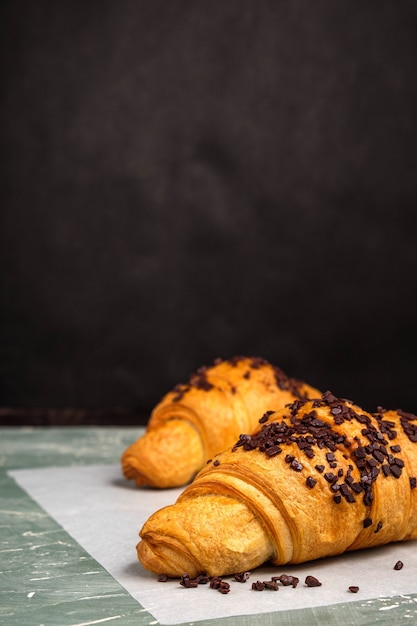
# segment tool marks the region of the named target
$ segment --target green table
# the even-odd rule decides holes
[[[8,474],[7,470],[39,467],[117,463],[121,453],[144,430],[129,428],[1,428],[0,434],[0,624],[7,626],[92,626],[96,624],[110,624],[145,626],[159,623],[147,612],[56,522],[23,491]],[[275,624],[282,626],[295,626],[299,624],[357,625],[376,624],[384,626],[392,623],[394,617],[389,610],[377,610],[376,605],[359,602],[296,611],[209,620],[197,623],[201,626],[220,624],[227,626],[249,626]],[[417,593],[407,602],[403,601],[395,611],[395,618],[410,626],[417,623]],[[387,608],[392,599],[386,599]]]

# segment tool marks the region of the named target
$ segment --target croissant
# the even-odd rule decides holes
[[[203,466],[206,460],[232,444],[241,432],[250,432],[256,427],[258,416],[268,410],[275,410],[297,399],[316,397],[320,392],[306,384],[288,376],[279,368],[258,357],[251,358],[238,356],[225,361],[217,360],[211,368],[202,367],[190,376],[188,384],[180,384],[162,398],[152,412],[145,434],[125,450],[121,459],[122,470],[125,478],[135,480],[136,484],[160,488],[178,487],[188,483]]]
[[[210,576],[220,576],[250,570],[267,562],[276,565],[303,562],[388,543],[417,538],[417,416],[399,410],[389,411],[380,408],[372,415],[354,404],[327,392],[318,399],[297,401],[271,415],[266,414],[259,421],[258,429],[251,435],[241,435],[234,446],[214,457],[182,493],[176,503],[154,513],[143,526],[137,548],[138,558],[144,567],[154,573],[177,577],[186,572],[191,577],[204,573]]]

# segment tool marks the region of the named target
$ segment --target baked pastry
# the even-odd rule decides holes
[[[136,484],[160,488],[179,487],[189,482],[209,458],[232,444],[241,432],[251,432],[256,427],[258,416],[269,410],[275,410],[297,399],[320,396],[320,392],[312,387],[286,375],[282,370],[261,358],[234,357],[228,360],[216,360],[212,367],[203,367],[191,376],[188,383],[178,385],[161,400],[152,412],[145,434],[125,450],[120,461],[125,478],[135,480]]]
[[[178,578],[185,572],[191,577],[204,573],[212,577],[250,570],[266,562],[276,565],[298,563],[391,542],[417,538],[417,416],[398,410],[369,413],[327,391],[320,399],[295,402],[271,415],[263,416],[254,435],[242,434],[232,447],[212,459],[178,498],[177,502],[154,513],[143,526],[137,548],[139,561],[150,571]]]

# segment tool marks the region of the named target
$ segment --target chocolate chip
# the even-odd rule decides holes
[[[410,483],[410,488],[413,489],[417,487],[417,478],[415,477],[410,477],[409,481]]]
[[[280,581],[283,586],[291,586],[294,588],[298,585],[299,581],[299,577],[298,579],[297,577],[290,575],[283,574],[277,577],[272,577],[272,580]]]
[[[276,581],[272,580],[270,581],[263,581],[264,587],[265,589],[269,590],[278,591],[279,589],[279,587]]]
[[[298,472],[302,471],[303,467],[303,466],[300,462],[295,459],[291,462],[290,466],[293,470]]]
[[[168,576],[165,574],[160,574],[158,577],[158,582],[167,582],[168,580]]]
[[[219,591],[220,593],[225,594],[229,593],[230,589],[230,584],[224,581],[223,581],[221,577],[212,577],[210,581],[210,588],[212,588]]]
[[[309,575],[308,575],[305,580],[305,584],[309,587],[314,587],[321,586],[322,584],[316,577]]]
[[[261,424],[264,423],[268,421],[270,416],[275,412],[271,410],[268,411],[267,410],[259,420],[260,425]]]
[[[249,579],[250,575],[250,571],[245,571],[247,572],[241,572],[234,574],[234,579],[238,582],[244,583],[245,582]]]
[[[315,479],[311,476],[310,476],[306,479],[306,483],[309,488],[313,488],[317,483],[317,480]]]
[[[374,533],[378,533],[381,529],[383,525],[382,522],[383,521],[379,521],[374,531]]]
[[[210,588],[217,589],[220,587],[222,580],[222,578],[220,577],[212,577],[209,584]]]
[[[252,583],[252,590],[261,591],[263,591],[265,587],[264,583],[261,581],[257,581]]]
[[[364,519],[363,523],[363,527],[366,528],[372,525],[372,520],[371,518],[368,518]]]
[[[282,452],[282,450],[279,446],[275,445],[265,449],[265,453],[270,457],[276,456]]]
[[[396,570],[401,570],[403,567],[403,562],[400,560],[395,563],[397,564],[395,564],[393,569]]]
[[[198,586],[198,582],[194,579],[190,579],[189,575],[185,573],[186,574],[181,575],[180,580],[180,585],[186,588],[194,588]]]
[[[389,476],[391,474],[391,470],[389,465],[385,463],[381,466],[382,468],[382,470],[385,476]]]
[[[201,574],[197,576],[196,580],[198,584],[206,584],[210,582],[210,578],[205,574]]]
[[[392,474],[395,478],[399,478],[400,477],[402,473],[402,469],[397,464],[394,464],[390,465],[390,470]]]
[[[359,591],[359,587],[357,586],[350,586],[349,589],[350,592],[353,593],[357,593]]]

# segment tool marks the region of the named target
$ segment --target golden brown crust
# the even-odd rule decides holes
[[[251,432],[256,426],[260,415],[269,410],[273,411],[297,399],[321,396],[317,389],[288,376],[277,367],[258,357],[235,357],[225,361],[218,361],[210,368],[203,367],[190,377],[188,383],[178,385],[161,400],[152,412],[145,435],[126,450],[121,459],[123,472],[126,478],[135,480],[138,485],[146,484],[156,487],[176,487],[185,484],[202,468],[206,460],[232,444],[241,432]],[[170,441],[170,449],[164,441],[164,437]],[[158,431],[164,432],[163,436],[158,436]],[[174,438],[181,440],[176,445]],[[170,428],[175,424],[175,432]]]
[[[190,575],[206,572],[210,575],[222,575],[246,570],[270,560],[274,564],[297,563],[396,541],[417,538],[417,417],[398,411],[382,411],[372,414],[327,392],[320,400],[298,401],[266,418],[253,435],[242,435],[233,446],[210,461],[178,499],[177,503],[154,514],[141,530],[137,556],[145,567],[157,573],[179,576],[187,563]],[[186,559],[179,564],[175,555],[178,546]],[[152,548],[152,562],[145,554]],[[169,556],[163,549],[170,543]]]

